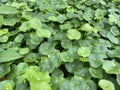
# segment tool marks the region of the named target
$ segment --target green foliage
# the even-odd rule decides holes
[[[120,90],[120,28],[120,0],[0,0],[0,90],[97,90],[101,89],[106,90]]]
[[[15,8],[11,6],[5,5],[1,5],[0,8],[0,13],[3,14],[16,14],[20,12]]]
[[[0,62],[6,62],[18,59],[22,57],[22,55],[21,55],[17,52],[15,51],[17,50],[7,50],[3,51],[0,51],[0,55],[1,59],[0,57]]]
[[[115,90],[115,88],[112,82],[109,81],[104,79],[101,79],[99,82],[99,86],[104,90]]]

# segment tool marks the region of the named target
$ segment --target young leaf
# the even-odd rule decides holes
[[[90,48],[88,47],[80,47],[78,50],[78,55],[85,57],[88,57],[90,54]]]
[[[81,30],[88,32],[90,32],[94,30],[94,28],[89,24],[87,23],[83,25],[80,29]]]
[[[95,12],[95,19],[100,20],[103,18],[104,14],[103,10],[99,9],[98,8]]]
[[[6,35],[0,37],[0,42],[7,42],[8,38],[8,36]]]
[[[98,84],[103,90],[115,90],[114,84],[110,81],[103,79],[101,79]]]
[[[31,18],[29,22],[30,23],[30,27],[34,29],[40,29],[42,26],[42,24],[39,18],[35,17],[33,18]]]
[[[18,28],[22,31],[25,32],[30,29],[30,25],[28,21],[24,21],[26,22],[23,22],[21,26]]]
[[[5,80],[1,82],[0,81],[0,86],[1,90],[13,90],[14,83],[12,83],[14,82],[9,80]]]
[[[49,19],[47,20],[56,21],[57,21],[57,18],[55,16],[51,16],[47,18]]]
[[[107,73],[112,74],[120,74],[120,64],[114,60],[110,61],[106,61],[108,60],[104,61],[103,66],[103,68]]]
[[[51,32],[50,31],[46,29],[41,28],[36,30],[36,33],[39,37],[43,37],[50,38],[51,34]]]
[[[70,40],[75,40],[73,39],[78,40],[79,40],[81,36],[81,33],[79,31],[72,29],[71,29],[67,31],[67,35]]]
[[[19,50],[20,54],[22,54],[23,55],[29,53],[29,48],[20,48],[20,52]]]

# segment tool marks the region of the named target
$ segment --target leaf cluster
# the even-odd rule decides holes
[[[120,90],[120,0],[0,0],[0,90],[102,90]]]

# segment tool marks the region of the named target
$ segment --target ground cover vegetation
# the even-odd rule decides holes
[[[120,90],[120,0],[0,0],[0,90]]]

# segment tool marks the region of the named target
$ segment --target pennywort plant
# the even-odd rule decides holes
[[[120,0],[0,0],[0,90],[120,90]]]

